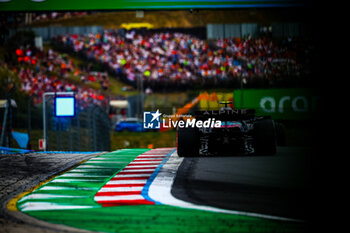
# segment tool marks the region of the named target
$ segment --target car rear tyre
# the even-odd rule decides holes
[[[254,144],[255,153],[259,155],[272,155],[276,154],[276,133],[275,128],[274,121],[270,119],[263,119],[265,120],[257,121],[254,125],[253,135],[254,137]]]
[[[178,128],[177,135],[177,146],[178,156],[181,157],[192,157],[199,156],[199,133],[197,128]]]

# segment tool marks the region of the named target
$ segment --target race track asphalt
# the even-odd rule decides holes
[[[185,158],[178,171],[171,192],[177,198],[185,201],[203,205],[207,205],[227,209],[291,218],[301,220],[308,220],[310,216],[310,183],[310,159],[311,149],[307,148],[279,147],[276,155],[272,156],[238,156],[216,157],[191,157]]]
[[[98,177],[92,178],[94,171],[91,166],[101,166],[101,159],[107,159],[104,163],[108,168],[118,164],[117,170],[130,161],[125,161],[125,151],[118,151],[99,155],[95,154],[77,155],[55,154],[45,155],[35,154],[3,156],[1,160],[3,179],[0,179],[3,188],[0,197],[0,232],[55,232],[59,231],[78,232],[89,230],[94,230],[106,232],[118,232],[122,229],[126,232],[153,232],[308,232],[309,227],[310,195],[310,159],[311,149],[303,148],[279,147],[277,155],[273,156],[238,156],[216,157],[184,158],[183,162],[176,156],[169,164],[178,162],[179,167],[172,189],[172,195],[179,199],[192,203],[221,208],[286,218],[290,218],[304,221],[278,221],[250,215],[228,214],[177,207],[165,204],[161,205],[137,205],[80,209],[57,209],[37,211],[24,210],[31,202],[40,204],[43,200],[62,204],[66,202],[73,204],[84,201],[97,206],[93,199],[96,193],[95,189],[87,189],[92,187],[91,179],[101,179]],[[20,211],[7,209],[9,200],[33,185],[67,169],[74,169],[63,173],[21,199],[17,200],[15,204]],[[53,194],[61,195],[59,187],[67,187],[72,189],[64,190],[64,195],[85,195],[84,198],[52,198]],[[164,174],[170,172],[175,175],[176,169],[172,171],[164,165]],[[85,169],[92,169],[92,173],[85,174]],[[91,177],[81,181],[83,174]],[[73,184],[68,183],[68,179],[74,180]],[[144,228],[145,224],[150,227]]]

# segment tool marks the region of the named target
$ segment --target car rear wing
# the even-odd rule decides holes
[[[224,109],[220,110],[214,110],[200,111],[196,111],[194,117],[197,119],[202,119],[202,120],[210,118],[214,118],[217,120],[228,121],[243,120],[247,120],[251,119],[255,117],[255,110],[253,109]]]

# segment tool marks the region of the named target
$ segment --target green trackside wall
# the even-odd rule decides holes
[[[319,107],[320,93],[312,89],[300,89],[302,88],[290,89],[258,89],[234,90],[234,105],[236,109],[248,108],[256,110],[256,115],[261,116],[270,116],[274,119],[279,120],[308,120],[313,118]]]

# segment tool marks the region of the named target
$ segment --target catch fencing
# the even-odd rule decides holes
[[[107,113],[100,107],[95,105],[87,106],[83,108],[77,104],[76,109],[76,113],[74,117],[56,117],[53,103],[54,99],[49,97],[46,102],[46,112],[45,110],[46,125],[44,135],[46,135],[46,150],[53,151],[110,151],[110,140],[111,122]]]
[[[261,25],[256,23],[239,23],[235,24],[207,24],[206,31],[207,29],[207,39],[212,39],[235,38],[243,38],[248,35],[254,38],[268,35],[275,38],[300,37],[310,36],[312,29],[311,25],[307,24],[295,23],[273,23],[265,25]]]
[[[32,31],[34,32],[36,36],[41,37],[43,41],[47,41],[51,40],[52,37],[62,35],[73,34],[77,34],[77,35],[93,33],[93,34],[102,33],[103,33],[104,28],[101,26],[70,26],[72,27],[66,26],[51,26],[49,27],[37,27],[25,28],[21,28],[17,30],[11,30],[10,29],[8,38],[9,38],[15,34],[18,30],[20,31],[27,30]]]

